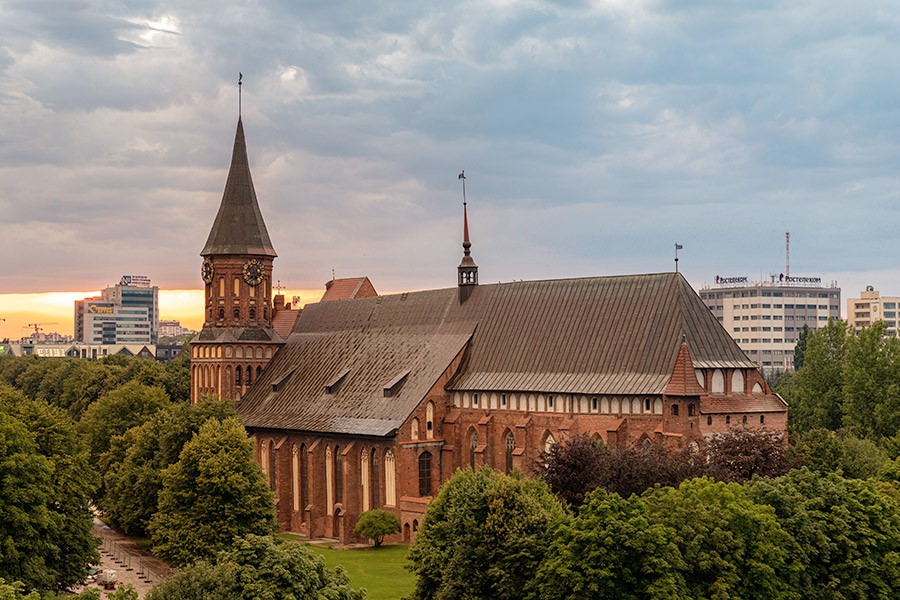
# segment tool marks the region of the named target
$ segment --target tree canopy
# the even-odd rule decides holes
[[[206,421],[194,437],[184,445],[178,461],[164,470],[162,476],[163,487],[159,494],[159,509],[149,522],[156,555],[176,566],[187,565],[199,559],[210,559],[219,551],[227,547],[238,537],[248,534],[266,535],[275,531],[274,496],[261,469],[253,460],[253,446],[238,418],[228,418],[222,421],[213,418]]]
[[[522,591],[543,557],[551,532],[563,519],[565,512],[559,501],[543,481],[525,478],[519,474],[506,475],[485,467],[474,472],[470,469],[460,470],[444,485],[430,504],[415,542],[408,555],[413,570],[418,576],[414,598],[489,598],[506,599],[521,598]]]
[[[228,549],[220,551],[213,562],[203,560],[179,571],[175,576],[153,588],[146,600],[282,600],[316,599],[321,600],[363,600],[366,592],[350,588],[346,575],[340,567],[335,571],[326,570],[323,559],[299,544],[287,542],[279,542],[268,536],[249,535],[235,540]]]

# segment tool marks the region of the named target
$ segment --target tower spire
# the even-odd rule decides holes
[[[469,236],[467,213],[467,205],[465,185],[466,179],[464,171],[461,171],[457,178],[462,181],[464,215],[463,240],[462,246],[464,251],[464,255],[458,267],[458,282],[460,303],[464,303],[472,293],[473,289],[478,283],[478,268],[471,256],[471,244]]]

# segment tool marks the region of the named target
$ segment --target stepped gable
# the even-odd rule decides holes
[[[693,365],[755,369],[755,365],[743,354],[679,273],[519,282],[476,286],[465,303],[460,303],[454,288],[307,305],[286,344],[238,407],[247,427],[389,436],[408,416],[464,349],[461,367],[446,386],[448,390],[471,390],[595,394],[663,394],[671,378],[683,337],[692,349]],[[398,393],[387,398],[383,388],[407,372]],[[326,386],[339,379],[328,394]]]

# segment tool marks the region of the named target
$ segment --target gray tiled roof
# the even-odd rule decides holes
[[[387,436],[404,421],[463,347],[466,351],[458,373],[447,386],[450,390],[533,391],[594,394],[662,394],[671,373],[684,334],[695,363],[715,363],[722,366],[755,368],[679,273],[521,282],[477,286],[467,301],[460,306],[456,288],[307,305],[286,345],[238,407],[247,426]],[[396,396],[385,398],[384,386],[408,369],[410,374]],[[349,372],[332,395],[325,394],[325,385],[347,368]],[[292,369],[294,373],[275,392],[272,385]]]
[[[232,160],[221,204],[205,246],[201,252],[201,256],[218,255],[236,255],[277,256],[269,237],[258,203],[250,172],[242,122],[239,118],[235,137]]]

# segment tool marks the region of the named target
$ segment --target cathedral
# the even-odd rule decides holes
[[[497,470],[530,472],[544,449],[582,433],[617,448],[649,443],[683,447],[712,434],[741,429],[787,432],[787,408],[679,272],[479,284],[463,205],[463,252],[454,287],[381,296],[366,277],[328,281],[322,300],[299,309],[272,295],[273,249],[253,187],[242,123],[239,119],[228,176],[220,207],[201,255],[205,298],[205,324],[191,346],[191,398],[214,395],[233,400],[256,448],[256,456],[275,493],[278,517],[282,530],[351,542],[358,515],[375,507],[396,512],[403,530],[396,538],[412,542],[430,499],[457,469],[487,465]]]

